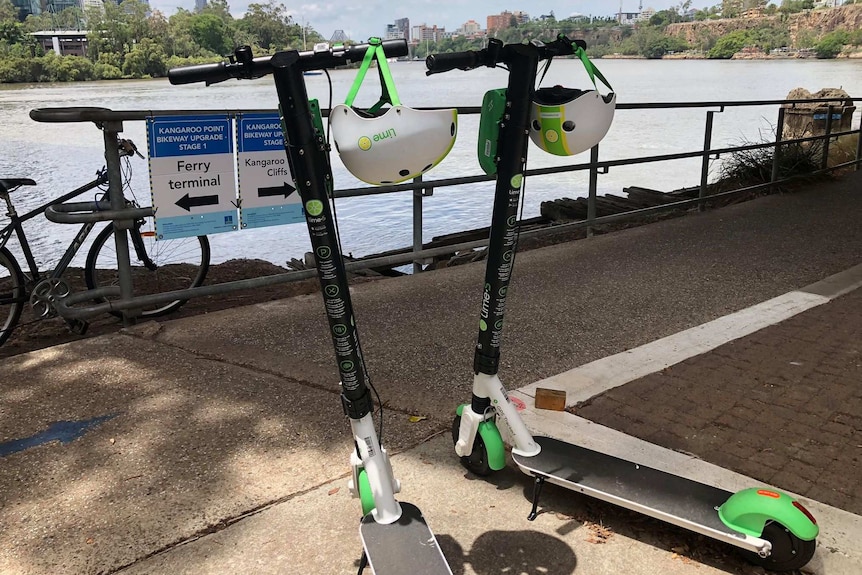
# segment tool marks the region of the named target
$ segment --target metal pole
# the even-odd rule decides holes
[[[104,124],[103,133],[107,173],[109,178],[108,189],[109,200],[112,210],[121,210],[125,208],[125,203],[118,145],[118,134],[122,129],[122,122],[109,121]],[[113,224],[119,280],[120,296],[121,300],[131,299],[133,295],[130,256],[128,238],[128,230],[132,224],[132,220],[114,220]],[[135,309],[130,310],[122,310],[123,320],[123,325],[127,327],[135,323]]]
[[[776,131],[775,148],[774,146],[772,169],[770,182],[775,183],[778,179],[781,142],[783,138],[783,129],[785,114],[785,109],[783,106],[779,108]],[[772,189],[769,191],[773,192],[776,190]]]
[[[715,111],[707,111],[704,137],[704,141],[699,196],[698,211],[705,211],[705,198],[707,194],[707,188],[711,141]]]
[[[828,166],[829,147],[830,141],[829,136],[831,132],[832,122],[832,112],[833,108],[830,104],[827,108],[827,114],[825,130],[825,136],[823,139],[823,153],[821,163],[821,169],[825,170]]]
[[[423,246],[423,189],[413,189],[413,253],[421,251]],[[413,273],[417,274],[423,271],[422,265],[422,261],[418,259],[414,259],[413,264]],[[415,184],[422,181],[422,174],[413,180]]]
[[[598,169],[597,167],[599,152],[599,146],[597,143],[591,150],[589,176],[589,189],[587,215],[587,219],[588,223],[594,221],[596,217],[596,208],[597,186]],[[592,237],[593,233],[592,226],[588,225],[587,230],[587,237]]]
[[[860,125],[859,130],[857,133],[856,163],[855,168],[856,172],[862,170],[862,152],[862,119],[860,119]]]

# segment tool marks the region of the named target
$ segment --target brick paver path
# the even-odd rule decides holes
[[[862,290],[856,290],[831,302],[666,369],[610,391],[572,409],[577,415],[671,449],[692,453],[705,460],[824,503],[862,515]]]

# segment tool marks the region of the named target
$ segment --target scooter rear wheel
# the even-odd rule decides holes
[[[769,522],[765,526],[761,537],[772,543],[772,553],[767,557],[761,557],[754,553],[745,553],[748,560],[769,570],[776,571],[789,571],[800,569],[810,561],[816,551],[816,540],[805,541],[795,536],[784,526],[776,522]]]
[[[478,476],[490,476],[494,470],[490,467],[487,447],[484,442],[479,433],[477,433],[474,442],[472,450],[470,455],[460,457],[461,464],[468,470]],[[458,442],[460,430],[461,416],[455,416],[452,427],[453,444]]]

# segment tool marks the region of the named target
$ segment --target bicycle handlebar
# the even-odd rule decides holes
[[[494,67],[499,64],[506,64],[509,60],[511,47],[522,47],[527,45],[521,44],[503,44],[499,39],[490,39],[488,47],[481,50],[470,50],[462,52],[431,54],[426,57],[427,75],[446,72],[456,69],[467,70],[473,69],[481,66]],[[550,59],[556,56],[573,55],[578,47],[585,50],[587,44],[582,40],[571,40],[561,34],[557,39],[547,44],[539,43],[529,44],[536,49],[540,60]]]
[[[239,79],[252,79],[261,77],[273,72],[272,60],[282,52],[272,56],[253,57],[250,46],[242,46],[236,50],[234,55],[228,62],[224,62],[187,66],[171,69],[168,73],[169,82],[173,85],[204,82],[208,85],[234,78]],[[311,51],[297,52],[301,71],[329,69],[363,59],[371,43],[333,48],[322,51]],[[407,41],[403,39],[383,40],[381,45],[387,58],[408,55]]]

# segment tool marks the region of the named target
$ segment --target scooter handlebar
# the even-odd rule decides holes
[[[513,49],[523,49],[525,45],[521,44],[504,44],[499,40],[491,39],[487,48],[478,51],[470,50],[462,52],[430,54],[426,58],[427,75],[451,71],[455,69],[468,70],[481,66],[493,67],[499,64],[507,64],[507,58]],[[556,56],[573,55],[579,48],[586,49],[586,43],[582,40],[571,40],[561,34],[557,39],[546,44],[540,43],[533,44],[540,60],[550,59]]]
[[[171,85],[204,82],[208,85],[233,78],[242,79],[253,79],[272,73],[272,60],[274,56],[267,56],[252,58],[251,49],[246,45],[235,50],[235,56],[231,61],[187,66],[172,69],[167,73]],[[371,43],[367,43],[345,47],[340,46],[321,51],[313,51],[297,52],[302,70],[306,71],[332,68],[363,59]],[[409,54],[406,39],[395,39],[380,42],[386,57],[399,57]]]
[[[482,65],[482,54],[478,51],[469,50],[464,52],[431,54],[426,57],[426,66],[429,74],[441,73],[456,69],[468,70]]]

